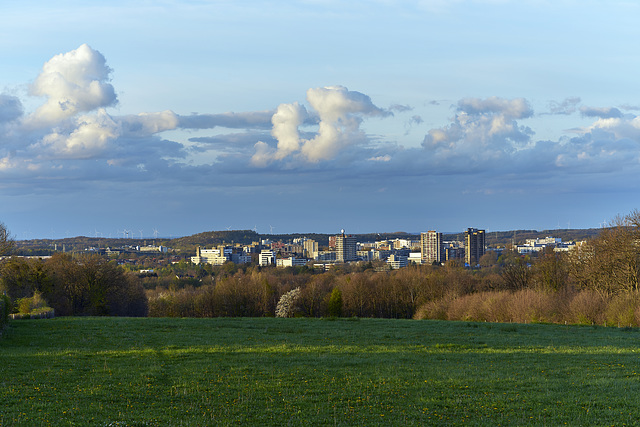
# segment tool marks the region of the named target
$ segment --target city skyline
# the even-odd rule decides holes
[[[638,6],[624,1],[601,2],[484,0],[371,2],[297,1],[275,4],[257,1],[77,2],[27,1],[0,5],[2,72],[0,76],[0,219],[17,239],[126,235],[184,236],[212,230],[256,230],[262,234],[337,233],[343,227],[348,233],[453,231],[476,227],[486,230],[597,228],[635,209],[640,190],[640,90],[635,83]]]

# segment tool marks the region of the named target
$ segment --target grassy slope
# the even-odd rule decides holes
[[[639,330],[593,327],[395,320],[245,319],[60,318],[52,320],[14,321],[0,341],[0,425],[106,425],[120,420],[121,425],[438,425],[563,425],[633,425],[640,417],[637,397],[640,390]]]

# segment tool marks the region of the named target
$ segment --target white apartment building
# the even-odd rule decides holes
[[[286,258],[278,259],[276,261],[278,267],[284,267],[303,266],[307,264],[308,260],[309,259],[291,257],[290,258]]]
[[[270,250],[262,250],[260,254],[259,255],[259,265],[261,266],[265,266],[276,265],[276,259],[275,252]]]

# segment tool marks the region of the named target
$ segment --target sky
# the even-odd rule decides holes
[[[294,0],[283,2],[255,1],[151,1],[7,0],[0,5],[0,219],[16,239],[84,237],[175,237],[215,230],[255,230],[259,233],[351,233],[444,231],[457,232],[473,227],[487,230],[597,228],[639,207],[640,185],[640,58],[638,54],[640,2],[612,0],[478,0],[370,1]]]

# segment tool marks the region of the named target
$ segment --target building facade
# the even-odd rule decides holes
[[[485,230],[481,230],[469,227],[465,233],[465,263],[470,266],[476,266],[479,262],[480,258],[484,255],[486,246],[485,241]]]
[[[356,243],[356,238],[353,236],[348,236],[343,232],[339,235],[335,236],[336,246],[336,262],[344,262],[353,261],[357,260]]]
[[[422,264],[432,264],[435,262],[440,263],[444,261],[443,256],[443,241],[441,232],[429,231],[421,234],[421,255]]]
[[[408,258],[409,257],[392,254],[393,255],[390,255],[386,262],[390,267],[392,269],[398,269],[409,266],[408,265]]]
[[[276,259],[275,252],[270,250],[262,250],[260,254],[259,255],[259,265],[262,266],[266,266],[275,265],[276,263]]]

